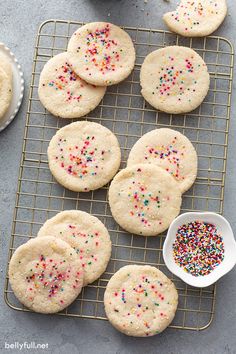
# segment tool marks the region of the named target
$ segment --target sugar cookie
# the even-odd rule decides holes
[[[210,83],[210,79],[206,64],[200,56],[193,50],[187,47],[175,46],[170,46],[151,52],[145,59],[141,69],[140,77],[142,89],[141,93],[146,100],[155,108],[165,112],[174,114],[185,113],[192,111],[200,105],[208,93]]]
[[[94,190],[103,186],[109,182],[115,174],[120,166],[121,154],[119,144],[115,135],[107,128],[99,124],[86,121],[79,121],[67,125],[59,130],[50,141],[48,149],[48,157],[49,167],[53,175],[60,184],[69,189],[76,192]]]
[[[181,1],[176,10],[168,13],[164,14],[163,19],[166,24],[172,31],[184,36],[189,37],[200,37],[207,36],[214,32],[221,24],[225,18],[227,13],[227,7],[226,0],[185,0],[181,0]]]
[[[81,264],[76,253],[66,242],[51,236],[41,238],[34,238],[17,248],[10,261],[9,268],[9,280],[13,291],[18,300],[26,306],[36,312],[45,313],[54,313],[60,311],[72,303],[79,294],[82,288],[83,282],[83,272]]]
[[[167,229],[170,224],[180,211],[181,201],[181,193],[179,189],[178,184],[170,174],[160,167],[149,164],[137,164],[122,170],[116,175],[111,184],[109,190],[109,202],[112,214],[114,218],[120,226],[129,232],[145,236],[154,236]]]
[[[100,102],[105,94],[106,88],[104,87],[97,87],[87,83],[76,74],[70,60],[70,55],[66,52],[57,55],[50,59],[45,65],[40,75],[38,92],[40,101],[47,110],[54,115],[63,118],[78,118],[84,116],[94,109]]]
[[[89,23],[79,28],[72,36],[68,45],[68,51],[71,55],[71,62],[76,73],[83,79],[89,83],[100,86],[107,86],[119,83],[126,78],[130,74],[134,67],[135,59],[135,51],[133,43],[128,33],[121,29],[121,28],[110,23],[102,22],[95,22],[93,23]]]
[[[113,275],[108,283],[104,296],[105,311],[109,321],[116,329],[130,336],[144,337],[151,336],[161,333],[172,321],[175,315],[178,303],[178,294],[173,282],[169,279],[159,270],[151,266],[129,265],[123,267]]]

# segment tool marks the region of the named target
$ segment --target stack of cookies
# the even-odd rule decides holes
[[[174,130],[166,128],[161,128],[150,131],[140,138],[133,147],[130,152],[127,163],[127,167],[119,172],[112,181],[109,191],[109,201],[112,214],[117,223],[126,230],[132,233],[145,236],[155,236],[166,230],[177,215],[179,214],[182,200],[182,194],[190,188],[196,179],[197,173],[197,154],[192,144],[186,136]]]
[[[44,313],[54,313],[62,310],[73,302],[80,293],[83,287],[97,280],[105,270],[109,261],[111,254],[111,242],[109,234],[106,228],[100,220],[88,213],[76,210],[70,210],[61,212],[52,218],[46,221],[39,231],[38,236],[30,240],[18,248],[12,256],[9,267],[9,278],[12,289],[19,300],[27,307],[37,312]]]
[[[132,40],[128,34],[120,28],[110,23],[96,22],[82,26],[74,33],[69,41],[67,52],[59,54],[50,59],[44,67],[40,75],[39,90],[39,97],[42,103],[48,111],[55,115],[64,118],[78,118],[87,114],[95,108],[101,101],[106,91],[106,87],[120,82],[129,76],[134,67],[135,61],[135,50]]]

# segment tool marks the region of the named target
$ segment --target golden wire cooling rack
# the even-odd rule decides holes
[[[116,135],[120,143],[122,151],[122,167],[124,167],[130,149],[140,136],[156,127],[170,127],[183,133],[193,142],[199,157],[198,177],[193,187],[183,196],[182,212],[195,210],[223,213],[223,205],[227,152],[233,71],[233,49],[231,43],[225,38],[213,36],[195,39],[184,38],[166,31],[126,27],[125,29],[131,36],[135,44],[137,56],[135,68],[129,78],[120,84],[109,87],[102,103],[85,118],[100,123],[112,130]],[[171,327],[189,329],[204,329],[211,323],[214,311],[216,291],[215,285],[201,289],[192,288],[173,276],[164,265],[162,254],[162,247],[165,235],[150,238],[132,235],[120,229],[112,218],[107,199],[107,187],[88,193],[75,193],[65,189],[56,182],[49,171],[46,152],[49,141],[59,128],[71,122],[71,120],[59,119],[49,114],[39,102],[37,90],[40,73],[44,64],[53,56],[66,50],[68,41],[73,32],[84,23],[79,22],[56,20],[48,20],[41,25],[37,36],[33,62],[33,68],[19,177],[9,254],[9,259],[16,248],[30,238],[35,236],[43,223],[58,212],[67,209],[80,209],[97,216],[109,229],[113,245],[112,257],[107,270],[98,281],[84,288],[78,299],[60,315],[100,319],[106,319],[103,306],[103,296],[106,285],[112,274],[125,264],[148,264],[156,266],[174,281],[179,293],[179,306]],[[200,107],[193,112],[183,115],[171,115],[156,111],[144,101],[140,94],[139,76],[140,66],[147,54],[166,45],[184,45],[195,49],[207,63],[211,78],[210,92]],[[5,298],[8,305],[16,310],[29,311],[19,303],[12,292],[6,276]]]

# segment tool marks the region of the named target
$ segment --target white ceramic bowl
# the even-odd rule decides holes
[[[235,266],[236,262],[236,243],[234,237],[233,232],[229,223],[225,218],[218,214],[211,212],[190,212],[179,215],[172,223],[169,228],[163,247],[163,255],[164,261],[168,269],[174,274],[188,284],[195,287],[205,287],[209,286],[214,283],[220,278],[231,270]],[[204,276],[194,276],[187,272],[181,267],[175,263],[173,256],[173,251],[172,246],[175,240],[176,236],[177,229],[182,225],[197,220],[214,224],[221,235],[223,239],[225,252],[223,261],[209,274]]]

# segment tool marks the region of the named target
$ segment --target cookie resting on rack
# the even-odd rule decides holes
[[[154,236],[166,230],[175,217],[179,214],[182,199],[180,190],[178,184],[170,174],[160,167],[149,164],[137,164],[122,170],[117,174],[111,183],[109,190],[109,203],[113,217],[122,228],[131,233],[146,236]]]
[[[79,28],[72,36],[68,45],[68,51],[71,56],[71,62],[76,73],[88,83],[100,86],[107,86],[119,83],[129,76],[134,67],[135,59],[135,51],[133,43],[128,33],[123,30],[119,27],[110,23],[102,22],[95,22],[93,23],[89,23]]]
[[[48,151],[48,157],[49,167],[53,175],[58,182],[65,187],[73,191],[80,192],[85,192],[97,189],[108,183],[116,173],[120,165],[121,157],[121,153],[118,141],[115,135],[108,129],[100,124],[86,121],[79,121],[70,124],[58,130],[49,143]]]
[[[166,128],[159,128],[151,131],[143,135],[134,145],[131,150],[128,158],[127,165],[130,166],[141,163],[152,164],[161,167],[174,177],[177,182],[181,192],[184,192],[190,188],[196,179],[197,173],[197,154],[195,149],[189,139],[185,136],[177,131]]]
[[[36,312],[43,313],[55,313],[60,311],[67,307],[74,301],[81,291],[83,283],[83,272],[81,264],[76,253],[68,243],[54,237],[48,236],[43,238],[36,238],[30,240],[16,249],[10,261],[9,268],[9,282],[14,293],[20,302],[28,308]]]
[[[107,285],[104,296],[105,311],[109,321],[116,329],[129,336],[146,337],[155,335],[161,333],[172,321],[175,315],[178,303],[178,294],[173,282],[169,279],[159,270],[151,266],[129,265],[121,268],[112,276]]]
[[[54,115],[63,118],[78,118],[84,116],[97,107],[105,94],[106,88],[104,87],[97,87],[89,84],[80,78],[75,72],[68,53],[64,52],[57,55],[50,59],[45,65],[40,75],[38,92],[40,101],[47,110]]]
[[[190,48],[179,46],[169,46],[152,52],[146,57],[142,65],[140,74],[141,86],[142,88],[141,93],[148,103],[157,109],[168,113],[175,114],[186,113],[194,110],[202,103],[208,92],[210,83],[210,78],[207,67],[200,55]]]
[[[84,279],[83,286],[93,282],[100,277],[105,270],[109,261],[111,254],[111,242],[109,234],[103,223],[97,218],[85,212],[77,210],[67,210],[59,213],[50,219],[46,221],[39,231],[38,233],[38,237],[44,237],[50,234],[50,235],[63,240],[69,244],[76,252],[81,263],[84,273]]]
[[[226,0],[181,0],[176,10],[168,13],[164,14],[163,19],[164,21],[171,31],[175,32],[183,36],[190,37],[200,37],[207,36],[214,32],[221,24],[224,20],[226,16],[227,12],[227,5]]]

